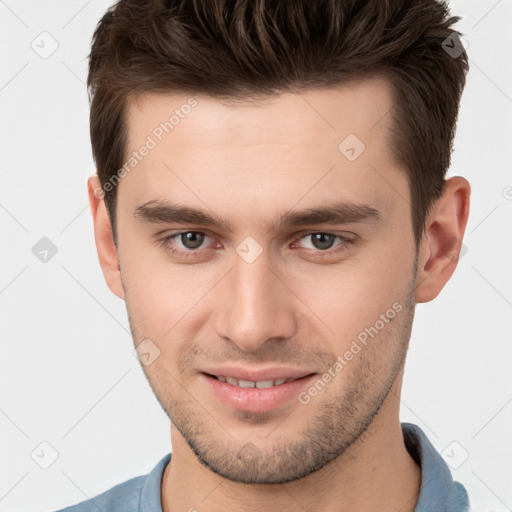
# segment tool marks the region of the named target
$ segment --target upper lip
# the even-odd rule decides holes
[[[293,368],[281,367],[273,367],[261,369],[255,369],[238,367],[221,366],[202,369],[202,372],[212,375],[219,376],[231,377],[236,379],[257,382],[262,381],[284,379],[297,379],[315,373],[310,371]]]

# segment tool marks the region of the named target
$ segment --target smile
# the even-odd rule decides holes
[[[297,380],[293,378],[287,379],[264,380],[260,381],[252,381],[233,378],[234,377],[213,375],[211,376],[222,382],[226,382],[231,385],[242,388],[252,388],[265,389],[281,385],[285,383]]]

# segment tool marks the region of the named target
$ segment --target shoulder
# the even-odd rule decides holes
[[[160,460],[150,473],[132,478],[122,483],[118,484],[106,491],[94,497],[55,512],[96,512],[100,511],[117,512],[136,512],[148,510],[161,510],[160,505],[160,489],[162,477],[165,468],[170,460],[171,454],[168,454]]]
[[[146,475],[133,478],[117,485],[93,498],[81,502],[75,505],[62,509],[56,512],[98,512],[98,510],[107,510],[110,512],[137,512],[139,508],[140,495],[146,479]]]

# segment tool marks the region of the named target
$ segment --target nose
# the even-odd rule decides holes
[[[295,313],[297,304],[297,299],[283,281],[277,269],[272,267],[268,257],[264,253],[250,264],[236,254],[234,261],[234,267],[222,282],[218,297],[219,301],[216,310],[216,326],[217,332],[223,339],[228,339],[244,351],[252,352],[262,349],[264,345],[278,340],[282,341],[293,336],[297,328],[297,321]]]

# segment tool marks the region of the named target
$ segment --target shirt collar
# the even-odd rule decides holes
[[[401,423],[405,446],[411,456],[421,468],[421,486],[415,512],[466,512],[469,508],[469,499],[465,488],[458,482],[454,482],[448,466],[424,433],[418,426],[411,423]]]
[[[171,458],[171,453],[169,453],[163,457],[149,474],[148,474],[143,487],[141,491],[139,508],[139,512],[162,512],[161,495],[161,485],[164,471]]]

